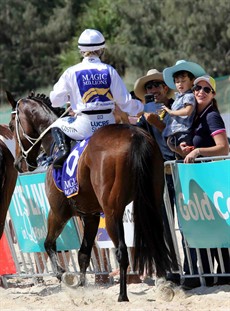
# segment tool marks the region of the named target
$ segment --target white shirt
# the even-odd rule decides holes
[[[54,86],[53,90],[50,94],[50,98],[53,107],[60,107],[67,103],[69,95],[72,110],[76,112],[87,109],[86,108],[87,103],[113,101],[119,106],[121,110],[127,113],[131,116],[135,116],[144,110],[144,105],[138,100],[132,98],[125,85],[116,70],[111,66],[102,62],[98,57],[85,57],[82,62],[69,68],[63,73],[58,81]]]

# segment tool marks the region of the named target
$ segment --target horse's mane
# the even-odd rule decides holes
[[[44,94],[39,94],[39,92],[36,96],[35,93],[32,91],[28,96],[27,98],[30,99],[44,103],[47,107],[49,107],[59,118],[65,111],[65,109],[63,108],[56,108],[52,107],[52,104],[49,97]]]

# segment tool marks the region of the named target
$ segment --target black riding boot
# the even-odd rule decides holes
[[[61,168],[64,162],[68,156],[70,151],[70,140],[59,128],[55,127],[56,128],[52,128],[52,135],[54,139],[57,146],[58,150],[56,157],[54,160],[53,165],[54,168]]]

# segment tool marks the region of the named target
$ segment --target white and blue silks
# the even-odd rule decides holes
[[[98,128],[107,124],[116,123],[113,114],[114,103],[116,103],[122,111],[126,112],[129,116],[134,116],[143,111],[144,106],[140,101],[133,99],[127,90],[122,80],[115,69],[111,66],[101,62],[101,60],[97,57],[85,57],[82,62],[69,68],[63,73],[58,82],[54,85],[54,89],[50,92],[50,97],[53,107],[59,107],[64,105],[70,99],[71,107],[76,116],[75,119],[68,117],[60,119],[53,124],[53,127],[59,127],[65,134],[74,139],[79,140],[90,136]],[[94,114],[86,114],[85,111],[94,111]],[[112,111],[108,112],[109,108]],[[102,112],[106,109],[105,113]]]

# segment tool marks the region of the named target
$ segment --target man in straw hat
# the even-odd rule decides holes
[[[170,150],[167,145],[166,141],[163,139],[162,132],[165,127],[168,117],[166,114],[161,121],[159,115],[162,111],[162,104],[170,108],[173,102],[172,96],[173,92],[165,83],[163,79],[163,74],[156,69],[152,69],[147,72],[146,76],[139,78],[135,83],[134,88],[134,92],[137,97],[141,99],[142,102],[145,102],[144,109],[144,114],[138,121],[137,125],[149,131],[157,142],[160,148],[163,157],[165,161],[170,160],[174,160],[174,154]]]

